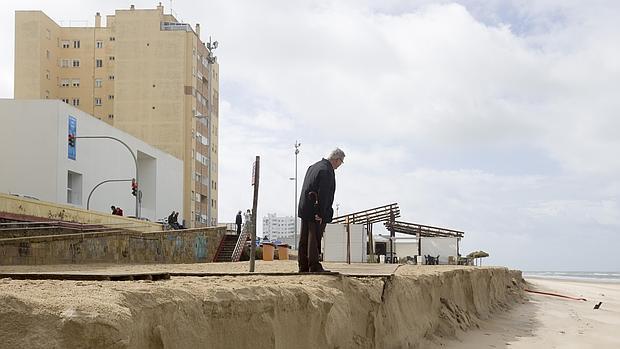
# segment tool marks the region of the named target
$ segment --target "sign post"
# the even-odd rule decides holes
[[[253,166],[252,183],[254,187],[253,200],[252,214],[251,218],[252,222],[251,238],[250,261],[250,272],[254,272],[255,270],[256,241],[256,222],[257,214],[258,192],[259,187],[260,167],[260,156],[256,156],[256,159]]]

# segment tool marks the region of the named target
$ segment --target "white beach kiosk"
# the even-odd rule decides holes
[[[459,259],[459,244],[464,232],[449,229],[399,221],[395,220],[400,216],[400,210],[397,203],[386,205],[333,218],[332,223],[326,226],[321,249],[324,261],[337,262],[372,262],[399,263],[399,259],[413,260],[418,264],[457,264]],[[376,246],[372,232],[373,223],[383,222],[390,233],[389,236],[378,236]],[[411,235],[408,237],[396,237],[396,233]]]
[[[399,252],[399,239],[397,239],[396,248],[396,252],[400,258],[411,257],[416,260],[417,264],[458,264],[460,238],[463,238],[464,232],[455,230],[413,223],[397,221],[389,221],[385,223],[386,228],[392,232],[415,236],[415,247],[417,247],[417,253],[413,252],[410,243],[407,249],[402,249],[407,251],[408,255],[404,255]],[[400,239],[405,240],[406,238]]]
[[[327,226],[324,234],[322,250],[323,254],[323,260],[327,261],[360,262],[366,262],[369,255],[371,260],[375,261],[374,244],[372,229],[374,223],[389,221],[393,221],[400,216],[400,210],[397,203],[386,205],[333,218],[332,223]]]

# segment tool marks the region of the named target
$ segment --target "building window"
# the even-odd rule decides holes
[[[96,42],[96,48],[99,49],[103,48],[103,41],[99,40],[97,41]]]
[[[108,118],[111,119],[115,118],[114,117],[114,115],[112,114],[108,114]]]
[[[101,106],[102,104],[102,102],[101,98],[97,97],[95,97],[95,105],[97,106]]]
[[[62,48],[70,48],[70,42],[65,40],[66,41],[62,41]]]
[[[101,68],[103,66],[103,62],[102,59],[96,59],[96,66],[97,68]]]
[[[72,86],[75,87],[79,87],[80,85],[80,81],[79,79],[76,79],[72,80]]]
[[[109,56],[109,60],[112,61],[116,60],[115,59],[115,56]]]
[[[67,203],[77,205],[81,205],[82,201],[82,174],[70,171],[68,171],[67,182]]]
[[[114,100],[114,95],[108,95],[108,99],[110,100]]]
[[[115,37],[110,37],[109,40],[111,41],[115,41]]]
[[[69,59],[62,59],[61,62],[61,67],[63,68],[67,68],[71,66],[71,60]]]
[[[73,47],[76,48],[80,48],[80,41],[78,40],[74,40],[73,43]]]
[[[101,88],[102,86],[102,79],[96,79],[95,82],[95,87],[97,88]]]
[[[80,67],[80,60],[78,59],[74,59],[72,62],[72,66],[75,67]]]
[[[50,51],[48,50],[46,50],[46,57],[49,61],[50,57]]]
[[[79,98],[73,98],[72,101],[72,105],[75,106],[79,106],[80,102]]]
[[[62,79],[61,82],[61,87],[69,87],[70,83],[71,82],[67,79]]]
[[[109,80],[114,80],[115,79],[114,75],[110,75],[109,78]]]
[[[68,98],[64,98],[60,100],[62,100],[62,102],[69,104],[69,99]]]
[[[50,80],[50,71],[48,70],[46,70],[46,79],[49,80]]]

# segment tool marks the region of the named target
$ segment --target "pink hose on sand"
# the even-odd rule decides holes
[[[578,300],[587,301],[587,299],[568,296],[559,294],[546,292],[530,290],[529,289],[525,289],[526,292],[553,296],[570,299],[573,300]]]

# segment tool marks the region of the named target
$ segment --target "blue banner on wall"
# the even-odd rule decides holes
[[[76,160],[76,139],[74,138],[76,135],[77,121],[75,117],[69,115],[68,120],[68,158],[74,160]]]

